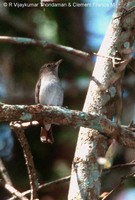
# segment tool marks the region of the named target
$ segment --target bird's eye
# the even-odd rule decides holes
[[[52,66],[50,65],[49,63],[47,66],[48,68]]]

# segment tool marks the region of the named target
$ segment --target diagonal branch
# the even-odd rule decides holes
[[[0,159],[0,171],[3,178],[6,184],[12,185],[12,182],[6,168],[1,158]]]
[[[102,199],[100,200],[104,200],[108,199],[108,196],[109,198],[111,194],[119,189],[120,189],[120,187],[124,184],[126,180],[135,176],[135,172],[131,172],[133,173],[129,173],[128,175],[122,176],[119,183],[117,183],[117,184],[110,192],[106,193]]]
[[[11,43],[23,45],[34,45],[42,47],[45,49],[49,49],[54,50],[57,52],[72,54],[83,58],[88,60],[90,58],[91,54],[85,52],[80,50],[75,49],[71,47],[62,45],[58,45],[56,44],[50,43],[44,40],[38,40],[29,38],[17,37],[4,36],[0,36],[0,42],[7,43]]]
[[[27,197],[23,197],[25,196],[17,190],[11,185],[6,183],[3,183],[1,180],[0,185],[0,186],[4,187],[13,197],[10,199],[14,198],[20,200],[28,200],[28,198]]]
[[[0,159],[0,171],[2,176],[4,180],[4,183],[2,180],[0,183],[12,196],[16,196],[14,197],[21,200],[29,200],[25,197],[24,196],[24,195],[18,191],[18,190],[13,187],[12,182],[10,178],[6,168],[1,158]]]
[[[93,81],[90,83],[84,105],[83,111],[91,113],[97,113],[101,116],[105,116],[109,119],[113,119],[116,118],[119,122],[122,105],[121,98],[121,80],[127,65],[130,60],[130,55],[127,59],[126,51],[134,46],[135,24],[135,11],[133,11],[134,3],[134,0],[118,0],[117,7],[107,31],[101,46],[98,53],[100,55],[105,55],[105,57],[97,57],[97,58],[92,76],[101,84],[104,89],[109,88],[102,93],[98,85]],[[101,185],[101,181],[100,179],[102,171],[102,167],[97,162],[98,157],[104,157],[109,145],[109,140],[106,138],[101,136],[98,131],[91,129],[82,128],[80,128],[76,149],[75,154],[72,165],[71,178],[68,197],[68,200],[82,199],[97,200],[99,197]],[[119,136],[115,139],[120,142],[126,141],[126,137],[122,139],[122,128],[118,134]],[[117,63],[118,59],[109,59],[108,60],[109,56],[121,58],[120,62]],[[128,11],[132,11],[127,14],[129,15],[124,15],[124,8]],[[129,141],[127,138],[127,146],[129,145]],[[133,139],[134,140],[135,133],[133,133]]]
[[[14,124],[14,126],[12,126],[13,129],[16,134],[21,146],[22,147],[25,159],[28,172],[30,184],[31,190],[31,200],[38,200],[37,190],[38,186],[38,183],[36,175],[36,171],[34,165],[33,158],[30,150],[29,145],[25,136],[24,131],[20,124]]]
[[[72,47],[62,45],[58,44],[54,44],[49,42],[45,40],[40,40],[31,38],[17,37],[4,36],[0,36],[0,42],[3,43],[8,43],[24,45],[33,45],[41,47],[45,49],[49,49],[54,50],[57,52],[71,54],[76,56],[81,57],[84,59],[89,60],[92,55],[104,58],[107,58],[112,60],[117,59],[118,61],[122,59],[121,58],[112,56],[106,56],[103,54],[92,52],[86,52],[76,49]]]
[[[43,190],[47,189],[46,190],[52,186],[53,188],[55,185],[62,184],[69,182],[70,178],[70,176],[67,176],[62,178],[49,182],[50,183],[45,183],[38,186],[38,191],[45,189]],[[22,195],[25,196],[29,195],[31,192],[31,190],[28,190],[24,192],[23,191]],[[18,199],[15,197],[13,197],[9,199],[7,200],[14,200]]]

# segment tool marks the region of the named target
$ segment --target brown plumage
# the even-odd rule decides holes
[[[44,105],[48,105],[61,106],[63,103],[63,98],[64,94],[58,75],[58,68],[62,60],[60,60],[55,63],[50,63],[46,64],[41,67],[38,80],[35,89],[35,102],[38,104]],[[51,124],[45,124],[43,120],[43,126],[42,124],[40,136],[42,142],[47,143],[53,143],[54,141],[52,133]]]

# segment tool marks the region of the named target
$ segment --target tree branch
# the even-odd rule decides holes
[[[126,67],[130,60],[130,56],[125,53],[128,49],[133,47],[135,30],[134,28],[135,24],[135,11],[128,13],[128,15],[124,15],[124,10],[131,10],[134,5],[134,0],[119,0],[117,8],[106,34],[98,53],[99,55],[103,55],[106,57],[97,57],[96,63],[94,69],[92,76],[95,77],[96,82],[91,80],[88,90],[83,109],[84,112],[91,113],[97,113],[101,116],[105,116],[109,119],[113,119],[115,118],[118,120],[120,117],[122,104],[120,95],[121,93],[121,79],[124,73]],[[92,129],[87,129],[82,127],[80,129],[76,149],[72,167],[70,185],[69,189],[68,200],[82,199],[83,200],[96,200],[99,198],[101,183],[100,179],[102,171],[102,166],[98,165],[97,159],[100,157],[104,157],[109,145],[109,140],[99,134],[99,132]],[[116,139],[123,143],[123,142],[128,144],[129,140],[123,137],[121,130],[118,130],[118,135],[121,137],[116,137]],[[132,131],[133,141],[134,139],[135,133]],[[97,83],[101,83],[102,87],[101,89]],[[110,56],[115,58],[113,59],[109,59]],[[116,57],[121,59],[119,62]],[[117,134],[115,131],[114,135]],[[121,16],[118,18],[116,17]]]
[[[12,185],[12,182],[9,175],[3,162],[1,158],[0,159],[0,171],[3,178],[6,184]]]
[[[1,181],[0,184],[0,185],[6,189],[12,196],[16,196],[11,198],[13,198],[21,200],[28,200],[28,198],[26,197],[24,197],[24,195],[14,188],[12,185],[5,183]]]
[[[22,193],[21,193],[13,187],[12,182],[7,171],[5,166],[1,158],[0,159],[0,171],[2,176],[4,180],[4,183],[2,180],[0,184],[13,196],[17,196],[15,198],[22,200],[28,200],[27,198],[22,195]]]
[[[135,176],[135,172],[131,172],[133,173],[129,173],[128,175],[122,176],[119,183],[117,183],[117,185],[109,192],[107,192],[104,196],[103,194],[103,198],[100,199],[102,200],[108,199],[108,196],[109,198],[111,194],[119,189],[120,189],[120,187],[124,184],[126,180]]]
[[[38,40],[29,38],[17,37],[1,36],[0,37],[0,42],[7,43],[11,43],[23,45],[34,45],[39,46],[45,49],[51,49],[56,51],[57,52],[72,54],[83,58],[84,59],[88,60],[91,56],[92,53],[90,53],[90,54],[80,50],[74,49],[74,48],[62,45],[58,45],[56,44],[50,43],[44,40]]]
[[[110,56],[106,56],[103,54],[96,53],[94,52],[90,52],[88,53],[71,47],[67,46],[61,45],[50,43],[44,40],[39,40],[30,38],[18,37],[2,36],[0,36],[0,42],[3,43],[8,43],[24,45],[35,45],[41,47],[45,49],[51,49],[56,51],[57,52],[65,53],[70,54],[81,57],[84,59],[88,60],[92,55],[97,56],[104,58],[107,58],[112,60],[117,59],[118,61],[121,60],[120,58],[115,56],[116,57]]]
[[[25,159],[28,172],[30,185],[31,189],[31,200],[38,200],[37,190],[38,186],[38,183],[36,175],[36,171],[34,165],[33,158],[30,150],[29,145],[25,136],[23,128],[22,129],[21,125],[17,124],[17,126],[12,126],[13,129],[16,134],[21,146],[22,147]]]
[[[52,187],[50,186],[54,187],[54,185],[62,184],[68,182],[69,182],[70,178],[70,176],[68,176],[52,181],[51,182],[40,185],[39,184],[38,191],[45,189]],[[29,195],[31,192],[31,190],[26,190],[28,191],[23,192],[22,195],[25,196]],[[7,200],[14,200],[18,199],[15,197],[13,197],[9,199]]]
[[[44,122],[48,124],[59,124],[71,126],[75,128],[81,127],[91,128],[98,131],[102,134],[107,137],[116,139],[118,142],[126,146],[133,148],[135,148],[135,135],[134,128],[130,127],[125,128],[125,127],[119,125],[106,118],[106,117],[91,113],[81,112],[83,111],[70,110],[66,108],[57,106],[53,106],[31,105],[14,105],[2,104],[1,102],[0,107],[0,122],[13,122],[18,121],[22,123],[24,122],[41,121],[44,119]],[[34,124],[37,126],[37,123]]]

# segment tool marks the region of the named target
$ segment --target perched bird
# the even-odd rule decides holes
[[[63,89],[61,85],[60,80],[58,76],[58,70],[59,66],[62,61],[62,59],[58,61],[53,63],[44,64],[41,68],[39,74],[39,78],[36,85],[35,90],[35,102],[38,104],[45,105],[49,105],[60,106],[63,104],[63,100],[64,94]],[[43,120],[43,127],[42,125],[41,130],[40,137],[42,142],[47,143],[53,143],[54,141],[52,133],[51,124],[45,124]]]

